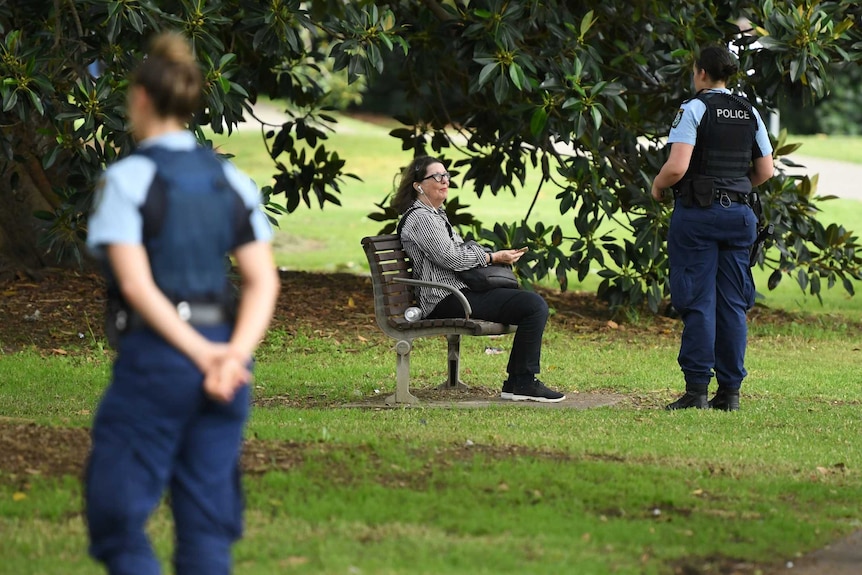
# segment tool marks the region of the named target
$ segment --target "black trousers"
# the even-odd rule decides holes
[[[548,306],[544,299],[537,293],[520,289],[498,288],[487,291],[477,292],[467,290],[463,292],[472,307],[472,318],[519,326],[517,327],[507,367],[510,382],[514,384],[529,383],[540,370],[541,347],[543,334],[548,318]],[[450,295],[439,302],[428,318],[445,318],[464,317],[464,311],[454,295]]]

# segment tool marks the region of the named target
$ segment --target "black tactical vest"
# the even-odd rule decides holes
[[[721,92],[705,92],[695,96],[707,106],[698,128],[696,142],[688,170],[680,183],[695,176],[709,176],[715,178],[714,188],[741,193],[750,193],[752,188],[748,175],[751,164],[758,126],[756,116],[750,103],[741,97]]]
[[[254,240],[249,211],[238,192],[227,181],[222,163],[212,151],[201,147],[185,151],[170,150],[155,146],[138,150],[133,153],[150,158],[156,164],[156,172],[140,210],[143,224],[142,237],[155,283],[173,303],[218,303],[229,315],[235,311],[237,293],[228,279],[229,261],[226,255],[238,246]],[[107,282],[105,332],[110,345],[118,350],[120,335],[133,328],[135,315],[124,300],[110,266],[106,260],[105,271]]]
[[[227,181],[222,163],[212,151],[201,147],[186,151],[179,151],[156,147],[150,147],[136,152],[152,159],[156,165],[156,174],[141,210],[143,221],[143,243],[146,249],[155,281],[163,293],[175,301],[220,301],[231,291],[228,279],[226,254],[239,245],[253,238],[248,211],[239,195]]]
[[[192,150],[179,151],[154,146],[138,150],[133,153],[150,158],[156,164],[156,173],[140,210],[143,223],[143,240],[155,282],[163,293],[173,301],[229,303],[234,299],[234,290],[228,279],[229,262],[225,256],[236,247],[254,239],[248,209],[226,178],[222,163],[211,150],[199,147]],[[113,277],[108,273],[108,297],[115,306],[125,306]]]

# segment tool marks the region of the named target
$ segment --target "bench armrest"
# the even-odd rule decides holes
[[[458,289],[448,285],[440,283],[407,278],[395,277],[390,281],[417,286],[431,287],[445,290],[455,295],[462,307],[465,313],[465,316],[468,320],[472,314],[472,309],[467,299],[462,292]]]

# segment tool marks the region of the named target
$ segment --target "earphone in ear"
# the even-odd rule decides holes
[[[418,184],[417,188],[419,193],[424,195],[424,192],[420,184],[419,186]]]

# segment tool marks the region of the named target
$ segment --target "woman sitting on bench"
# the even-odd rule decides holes
[[[473,318],[518,326],[508,361],[508,377],[503,383],[501,398],[517,401],[559,402],[565,399],[564,395],[545,386],[536,376],[540,371],[540,358],[543,333],[548,317],[548,305],[538,293],[514,288],[495,288],[485,291],[471,291],[458,275],[459,271],[495,264],[513,265],[525,253],[526,248],[487,252],[476,244],[465,242],[449,223],[443,205],[448,195],[450,177],[443,164],[437,158],[422,156],[414,159],[404,172],[392,205],[402,216],[400,231],[401,242],[411,261],[415,279],[446,284],[460,290],[471,304]],[[417,287],[417,296],[424,319],[465,317],[464,311],[455,296],[442,289]]]

